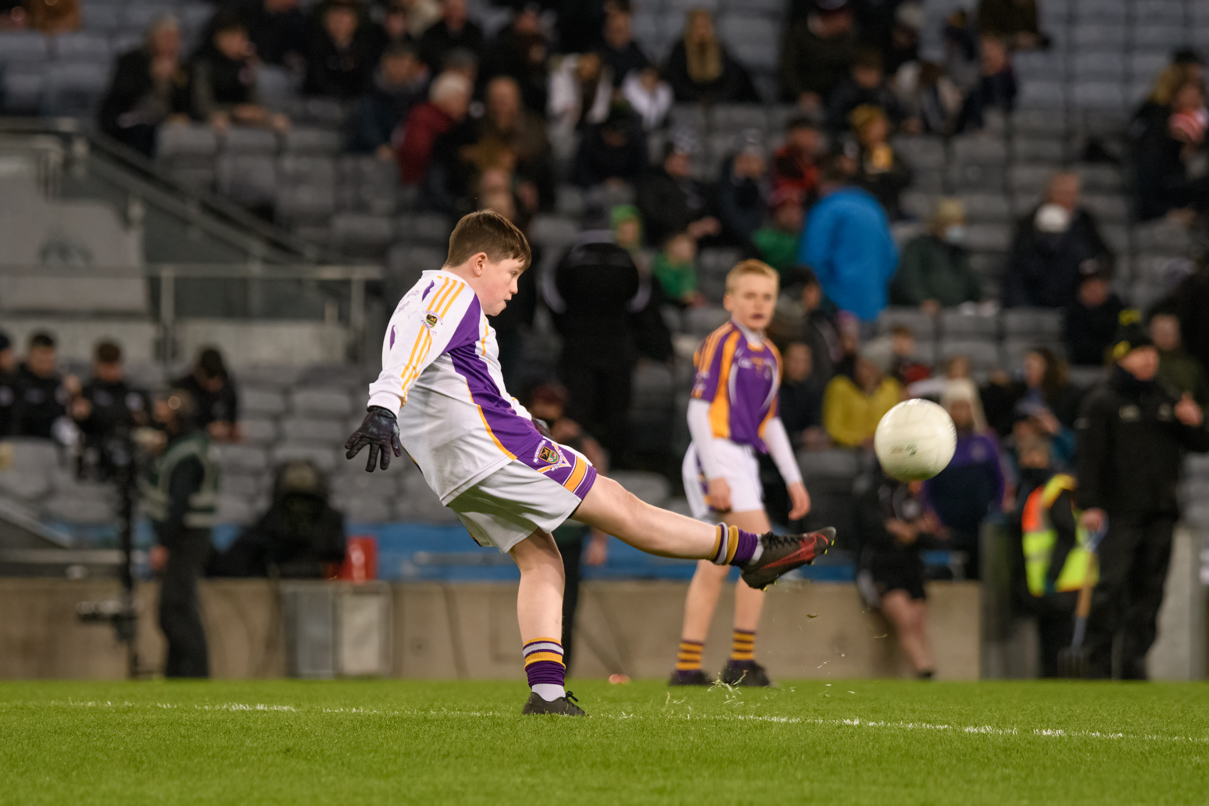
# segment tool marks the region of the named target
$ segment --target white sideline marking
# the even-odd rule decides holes
[[[593,714],[595,719],[692,719],[718,721],[747,721],[871,729],[934,731],[951,731],[969,734],[1070,739],[1090,739],[1202,743],[1209,743],[1209,737],[1169,736],[1052,728],[1017,729],[989,726],[964,726],[918,722],[865,720],[858,717],[843,719],[806,718],[769,715],[717,714],[643,716],[622,711],[619,715]],[[164,702],[96,701],[81,701],[70,700],[39,703],[0,703],[0,709],[32,705],[79,708],[186,709],[200,711],[257,712],[277,712],[300,713],[313,710],[320,713],[414,717],[445,717],[510,718],[518,714],[473,710],[427,709],[382,710],[357,707],[327,707],[309,708],[305,706],[233,703],[184,705]]]

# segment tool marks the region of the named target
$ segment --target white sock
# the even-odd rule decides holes
[[[545,683],[540,683],[531,686],[532,691],[536,693],[545,701],[551,702],[566,696],[565,687],[560,685]]]

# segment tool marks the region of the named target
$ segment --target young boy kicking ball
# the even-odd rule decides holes
[[[551,533],[570,517],[655,555],[739,566],[749,587],[761,589],[788,571],[812,561],[830,547],[835,530],[791,536],[758,535],[729,524],[711,525],[647,505],[596,471],[582,455],[551,440],[504,386],[499,364],[497,342],[486,316],[499,314],[517,291],[517,280],[530,262],[530,249],[522,233],[500,215],[483,210],[464,217],[452,232],[447,260],[439,271],[427,271],[396,307],[384,338],[381,375],[371,386],[367,417],[346,445],[349,460],[368,446],[367,471],[388,467],[392,455],[401,457],[404,446],[442,502],[456,512],[476,542],[508,553],[520,568],[518,618],[531,694],[523,709],[524,714],[584,715],[565,688],[560,637],[564,566]]]
[[[732,319],[714,332],[700,345],[695,356],[696,378],[687,414],[692,442],[683,461],[684,485],[693,516],[712,524],[724,517],[730,525],[755,534],[771,529],[763,502],[757,454],[770,453],[787,486],[791,504],[790,519],[802,518],[811,506],[788,435],[776,411],[782,364],[777,348],[763,336],[773,314],[780,284],[776,271],[762,261],[748,260],[738,264],[727,276],[723,304]],[[703,646],[728,568],[701,560],[688,589],[680,648],[669,685],[709,685],[713,681],[701,668]],[[766,686],[772,685],[763,667],[754,661],[755,636],[763,606],[763,590],[740,580],[736,588],[732,653],[720,676],[727,685]]]

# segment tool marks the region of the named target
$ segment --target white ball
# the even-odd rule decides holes
[[[928,400],[914,399],[896,405],[882,417],[876,429],[874,440],[875,452],[884,471],[891,476],[903,481],[928,480],[941,472],[951,461],[956,447],[956,429],[950,417],[943,407]]]

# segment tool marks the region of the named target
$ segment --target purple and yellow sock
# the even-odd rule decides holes
[[[755,632],[735,629],[733,633],[731,660],[737,662],[750,662],[754,661],[754,654]]]
[[[563,659],[563,649],[560,641],[552,638],[538,638],[524,644],[523,652],[527,677],[531,689],[548,702],[565,696],[565,679],[566,669]]]
[[[675,672],[688,672],[697,671],[702,668],[702,662],[703,642],[681,640],[679,647]]]
[[[759,536],[736,527],[719,524],[717,528],[717,532],[715,545],[711,560],[715,565],[727,565],[744,566],[756,556],[759,548]]]

